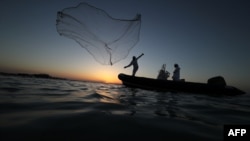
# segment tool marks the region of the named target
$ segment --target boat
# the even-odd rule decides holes
[[[122,81],[123,85],[130,87],[140,88],[143,89],[161,91],[180,92],[195,93],[202,94],[206,94],[225,95],[240,95],[245,93],[245,92],[235,87],[231,86],[224,85],[220,83],[201,83],[193,82],[179,81],[165,80],[157,79],[142,77],[132,76],[121,73],[117,77]],[[212,80],[217,80],[215,79],[209,79]]]

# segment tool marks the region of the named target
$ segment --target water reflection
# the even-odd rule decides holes
[[[170,117],[176,117],[178,116],[177,111],[178,113],[178,98],[176,98],[176,94],[175,93],[165,92],[159,92],[143,90],[135,88],[124,88],[123,92],[127,94],[125,94],[120,96],[120,102],[125,105],[127,105],[127,106],[130,111],[130,115],[134,116],[142,115],[146,115],[153,116],[151,115]]]
[[[99,85],[96,89],[95,91],[98,96],[99,94],[99,102],[103,103],[107,103],[120,104],[119,97],[119,87],[115,87],[114,85],[102,84],[103,85]]]
[[[211,125],[211,122],[207,117],[211,118],[212,117],[207,115],[211,113],[209,110],[211,110],[211,109],[204,100],[202,102],[201,100],[197,101],[197,99],[202,99],[206,97],[202,96],[198,96],[190,94],[189,95],[181,93],[165,92],[160,92],[143,90],[135,88],[123,88],[123,90],[121,90],[125,93],[120,95],[120,103],[126,106],[129,111],[129,115],[134,116],[152,117],[153,116],[169,118],[181,119],[205,123]],[[207,111],[208,113],[205,112]]]
[[[178,117],[177,116],[176,112],[178,111],[177,106],[178,102],[176,98],[175,99],[175,94],[174,94],[170,92],[166,93],[157,93],[156,98],[157,100],[156,105],[156,109],[155,114],[159,116]]]
[[[118,85],[98,83],[83,82],[75,81],[63,81],[50,80],[23,78],[22,79],[13,77],[9,79],[2,79],[0,87],[0,110],[3,115],[0,120],[4,121],[8,119],[10,111],[12,117],[17,118],[21,115],[22,119],[26,120],[26,118],[22,116],[28,113],[38,112],[41,115],[37,116],[31,114],[27,114],[27,118],[32,117],[36,118],[51,115],[60,115],[60,113],[65,114],[94,112],[109,115],[118,115],[148,118],[171,118],[197,122],[210,125],[217,125],[221,123],[242,123],[249,122],[250,113],[249,106],[249,96],[247,95],[236,97],[214,97],[203,95],[180,93],[150,91],[134,88],[129,88],[122,85]],[[17,113],[15,112],[21,112],[21,114]]]

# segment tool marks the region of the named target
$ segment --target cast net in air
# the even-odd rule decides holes
[[[57,25],[56,23],[57,32],[61,35],[74,40],[78,43],[84,48],[93,56],[95,60],[104,65],[112,65],[127,57],[131,49],[136,45],[139,40],[140,29],[141,23],[141,15],[139,14],[133,19],[129,20],[112,18],[110,15],[103,10],[90,5],[86,3],[80,3],[78,6],[66,8],[61,11],[57,12]]]

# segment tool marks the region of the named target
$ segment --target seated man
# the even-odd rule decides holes
[[[167,70],[166,72],[166,64],[163,64],[161,70],[160,70],[158,75],[157,78],[158,79],[167,80],[170,74]]]

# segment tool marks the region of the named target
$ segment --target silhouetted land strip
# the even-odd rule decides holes
[[[20,73],[12,73],[0,72],[0,75],[7,76],[17,76],[22,77],[33,78],[37,78],[52,79],[62,80],[66,80],[68,79],[56,77],[51,76],[48,74],[34,74]]]

